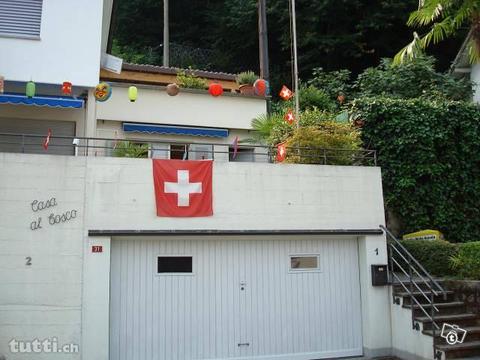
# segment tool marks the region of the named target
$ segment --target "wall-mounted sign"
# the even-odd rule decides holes
[[[74,209],[58,214],[51,212],[48,217],[48,222],[51,226],[54,225],[70,221],[77,217],[77,210]],[[37,200],[33,200],[30,204],[31,210],[35,213],[54,207],[58,205],[56,198],[54,197],[41,201]],[[35,230],[42,229],[42,219],[43,219],[40,215],[38,218],[30,223],[30,228],[32,231]]]
[[[103,246],[97,245],[93,245],[92,248],[92,253],[102,253],[103,251]]]

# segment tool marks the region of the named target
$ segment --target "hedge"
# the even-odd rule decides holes
[[[480,280],[480,241],[478,242],[473,242],[462,244],[459,247],[458,253],[452,257],[452,266],[455,271],[457,276],[461,278],[467,278],[471,279]]]
[[[364,147],[378,150],[378,164],[382,169],[384,191],[386,207],[400,220],[400,232],[413,232],[422,229],[439,229],[451,242],[466,242],[475,240],[480,231],[480,108],[472,103],[440,100],[430,101],[423,99],[396,99],[378,97],[357,99],[352,103],[354,116],[364,121],[362,136]]]
[[[456,255],[458,250],[456,245],[446,241],[438,240],[433,241],[425,240],[404,240],[400,242],[420,263],[428,272],[435,276],[443,277],[446,276],[454,276],[455,272],[451,265],[451,258]]]
[[[467,279],[480,280],[480,241],[467,243],[453,244],[446,241],[440,240],[431,241],[427,240],[404,240],[400,242],[420,263],[430,274],[440,277],[450,277],[462,279]]]

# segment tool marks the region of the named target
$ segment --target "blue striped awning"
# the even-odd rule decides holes
[[[84,104],[84,99],[76,99],[68,97],[39,96],[37,96],[30,98],[24,95],[16,94],[0,94],[0,104],[16,104],[27,105],[40,106],[60,108],[83,108]]]
[[[211,137],[228,137],[229,133],[228,129],[210,128],[193,127],[179,126],[172,126],[162,125],[134,123],[123,123],[123,130],[126,132],[151,133],[182,135],[194,136]]]

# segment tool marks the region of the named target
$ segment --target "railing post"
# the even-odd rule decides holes
[[[325,165],[327,165],[327,160],[326,151],[327,150],[323,149],[324,164]]]
[[[85,156],[87,156],[88,158],[89,152],[89,138],[86,138],[86,152]]]
[[[390,270],[389,273],[389,280],[392,286],[392,300],[395,305],[395,296],[393,286],[394,286],[393,281],[393,276],[390,274],[394,272],[393,251],[392,247],[393,245],[393,244],[388,242],[388,238],[387,241],[387,245],[389,253]]]
[[[22,134],[22,153],[25,153],[25,136],[26,135]]]
[[[410,297],[410,303],[412,311],[411,310],[412,329],[416,329],[414,317],[414,304],[413,297],[414,299],[413,290],[413,280],[412,267],[411,260],[409,257],[408,262],[409,271]]]
[[[433,346],[433,353],[434,359],[437,359],[436,352],[436,329],[435,316],[434,297],[434,293],[433,288],[434,290],[434,284],[432,280],[431,283],[431,290],[430,295],[431,301],[431,310],[432,326]]]

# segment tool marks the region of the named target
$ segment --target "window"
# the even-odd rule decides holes
[[[188,145],[180,144],[171,144],[170,147],[170,159],[188,160]]]
[[[158,256],[157,261],[157,274],[192,274],[192,256]]]
[[[236,156],[234,159],[234,148],[230,146],[229,151],[229,161],[234,162],[255,162],[254,148],[239,148],[238,147]]]
[[[319,271],[319,255],[312,255],[290,255],[290,272],[301,271]]]
[[[211,145],[197,144],[190,144],[189,147],[189,158],[193,160],[201,160],[212,159],[213,157],[213,146]]]
[[[42,11],[43,0],[0,0],[0,36],[17,37],[31,38],[35,39],[40,38],[40,34]]]

